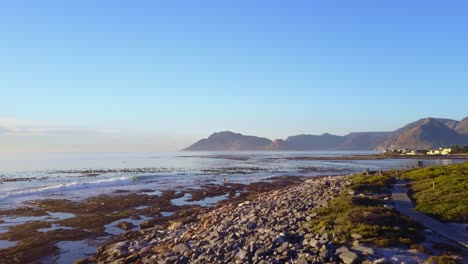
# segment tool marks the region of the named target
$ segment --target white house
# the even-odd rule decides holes
[[[450,154],[452,150],[450,149],[452,148],[440,148],[438,149],[432,149],[427,152],[428,155],[446,155]]]

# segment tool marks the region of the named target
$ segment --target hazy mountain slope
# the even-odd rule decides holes
[[[337,136],[326,133],[321,135],[303,135],[291,136],[286,139],[287,145],[290,150],[334,150],[338,149],[340,145],[344,143],[346,139],[342,136]]]
[[[212,134],[208,138],[200,140],[199,141],[184,149],[186,151],[213,151],[230,150],[234,151],[239,150],[263,150],[273,142],[269,139],[252,136],[246,136],[238,133],[234,133],[229,131],[225,131]]]
[[[265,147],[265,150],[273,150],[271,151],[278,150],[292,150],[289,146],[288,142],[284,140],[280,139],[277,139],[274,141],[269,145]]]
[[[458,123],[455,128],[455,130],[456,132],[461,134],[468,135],[468,117],[465,118],[459,122]]]
[[[365,132],[351,133],[345,136],[337,136],[326,133],[321,135],[303,135],[290,136],[285,140],[279,139],[272,141],[266,138],[251,136],[246,136],[228,131],[215,133],[210,136],[195,143],[184,150],[191,151],[224,151],[247,150],[296,150],[300,151],[305,150],[364,150],[408,148],[415,149],[426,149],[445,146],[458,145],[468,145],[468,118],[458,121],[450,119],[432,118],[424,118],[408,124],[392,132]]]
[[[374,150],[381,144],[386,140],[390,133],[391,132],[355,132],[349,134],[345,136],[346,140],[339,147],[339,149],[344,150]]]
[[[456,127],[459,123],[459,121],[450,119],[436,118],[434,118],[448,127],[453,130],[455,130]]]
[[[425,118],[409,124],[391,133],[386,141],[377,148],[382,149],[395,149],[402,148],[425,149],[436,147],[448,146],[456,144],[463,145],[468,145],[468,136],[460,134],[455,131],[438,119],[434,118]]]

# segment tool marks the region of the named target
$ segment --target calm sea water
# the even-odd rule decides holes
[[[313,152],[185,152],[163,153],[59,153],[9,154],[3,152],[0,156],[0,208],[14,207],[22,201],[35,199],[52,198],[82,199],[91,196],[121,190],[136,191],[149,188],[158,191],[170,189],[198,188],[208,183],[221,184],[225,178],[231,182],[248,183],[267,179],[276,176],[284,175],[311,176],[345,174],[360,172],[368,168],[374,170],[397,168],[406,168],[414,165],[415,160],[369,160],[339,161],[295,160],[289,158],[296,157],[341,156],[361,154],[372,154],[377,152],[311,151]],[[433,161],[434,162],[450,164],[451,160]]]

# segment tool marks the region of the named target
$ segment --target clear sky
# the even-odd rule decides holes
[[[92,0],[48,1],[0,0],[0,151],[156,151],[177,150],[216,131],[228,130],[276,139],[298,134],[321,134],[325,132],[341,135],[356,131],[385,131],[397,129],[409,122],[428,116],[460,119],[468,115],[468,1],[226,1],[96,1]]]

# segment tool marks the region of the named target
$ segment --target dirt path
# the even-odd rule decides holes
[[[417,211],[414,207],[410,199],[407,194],[406,182],[402,180],[398,180],[394,187],[392,198],[395,204],[395,208],[401,213],[405,215],[414,219],[422,224],[427,228],[451,240],[453,240],[464,246],[466,248],[468,248],[468,236],[467,232],[461,232],[453,227],[446,224],[440,222],[424,214]]]

